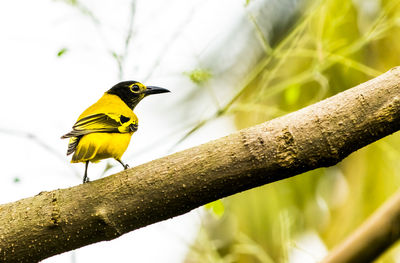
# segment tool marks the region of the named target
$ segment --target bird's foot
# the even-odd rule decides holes
[[[86,161],[85,166],[85,170],[83,179],[83,183],[85,183],[89,182],[89,179],[87,175],[88,174],[87,170],[88,172],[88,167],[89,161]]]
[[[87,183],[91,181],[90,180],[87,176],[83,178],[83,183]]]
[[[124,170],[128,169],[129,167],[129,165],[124,163],[119,159],[114,159],[116,160],[123,166]]]

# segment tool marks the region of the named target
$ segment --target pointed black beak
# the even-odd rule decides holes
[[[147,86],[147,88],[144,92],[147,97],[147,95],[156,94],[170,92],[169,90],[164,88],[153,86]]]

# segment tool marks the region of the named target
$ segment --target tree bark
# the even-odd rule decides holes
[[[7,262],[35,262],[54,255],[100,241],[113,239],[132,230],[185,213],[208,202],[255,187],[293,176],[312,169],[334,165],[354,151],[398,130],[400,126],[400,68],[395,68],[381,76],[325,100],[284,116],[193,148],[167,156],[99,180],[69,188],[40,193],[35,196],[0,206],[0,260]]]

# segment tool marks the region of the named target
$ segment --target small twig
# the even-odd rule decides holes
[[[371,262],[378,258],[381,254],[396,242],[400,237],[400,189],[375,212],[357,229],[341,243],[331,251],[325,259],[320,262],[322,263],[344,263]]]
[[[190,12],[187,13],[186,19],[184,19],[180,25],[175,28],[177,29],[165,43],[166,43],[164,47],[159,53],[159,54],[154,62],[150,68],[151,69],[148,73],[143,79],[143,83],[149,80],[152,76],[154,72],[156,72],[165,56],[167,55],[169,50],[173,45],[178,38],[178,37],[184,30],[186,26],[190,24],[191,23],[189,23],[193,16],[193,13],[196,9],[196,7],[193,7]]]
[[[36,135],[30,132],[0,128],[0,133],[4,133],[5,134],[14,136],[23,137],[27,139],[32,141],[47,151],[51,154],[56,157],[64,163],[68,164],[66,156],[65,156],[61,154],[44,141],[41,139]],[[68,167],[75,175],[76,176],[80,178],[81,176],[72,166],[68,165]]]
[[[134,21],[136,10],[136,0],[132,0],[130,6],[130,13],[129,24],[124,43],[124,48],[122,54],[118,56],[114,56],[117,60],[119,71],[119,79],[123,80],[124,74],[124,64],[128,56],[129,48],[130,43],[133,35],[133,29]]]
[[[255,97],[264,99],[282,91],[292,84],[305,83],[315,78],[315,71],[308,71],[302,72],[285,81],[278,82],[277,84],[269,85],[271,81],[280,68],[283,63],[290,55],[293,48],[293,43],[296,43],[302,35],[312,17],[311,15],[307,15],[303,19],[293,30],[290,34],[268,53],[269,56],[262,60],[245,79],[236,94],[220,109],[207,119],[198,122],[196,126],[176,142],[176,146],[189,137],[194,131],[203,127],[207,122],[216,118],[228,111],[235,102],[251,87],[250,83],[263,73],[273,60],[275,58],[279,58],[278,63],[272,69],[264,80],[262,86],[259,90],[259,94]],[[327,61],[319,67],[319,72],[325,71],[337,63],[339,63],[338,58],[347,57],[358,51],[368,43],[384,33],[389,31],[396,24],[392,23],[382,29],[380,26],[384,21],[386,13],[385,11],[374,22],[367,34],[350,45],[346,46],[339,50],[329,54],[333,59]],[[352,66],[357,66],[359,69],[366,70],[368,74],[375,76],[379,72],[376,70],[359,66],[362,64],[353,63]],[[268,87],[268,91],[264,90]],[[317,4],[314,8],[318,6]]]
[[[78,9],[81,13],[87,16],[91,19],[94,24],[100,24],[100,20],[93,14],[93,12],[79,1],[75,0],[60,0],[63,2]]]

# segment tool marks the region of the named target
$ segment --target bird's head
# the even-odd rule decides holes
[[[136,81],[124,81],[115,85],[109,90],[105,93],[116,95],[122,100],[133,110],[138,103],[145,97],[152,94],[157,94],[161,93],[170,92],[169,90],[162,88],[154,86],[146,86]]]

